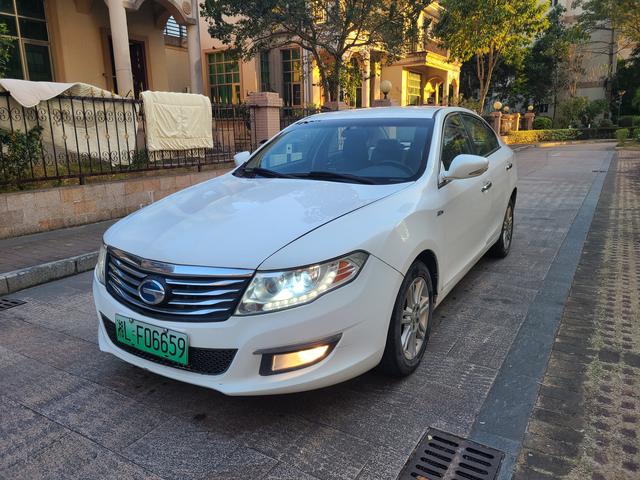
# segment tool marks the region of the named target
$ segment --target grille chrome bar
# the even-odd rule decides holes
[[[224,321],[232,315],[253,274],[253,271],[246,270],[174,265],[144,259],[109,246],[106,265],[107,277],[107,289],[114,298],[130,308],[143,314],[151,314],[154,318],[161,319],[193,322],[216,321]],[[148,275],[165,284],[165,301],[155,305],[148,304],[141,299],[138,291],[140,285]],[[190,271],[195,273],[189,277],[185,274]]]
[[[248,278],[253,275],[253,270],[245,269],[236,269],[196,266],[172,264],[152,260],[144,259],[115,248],[110,248],[111,253],[119,259],[128,263],[137,269],[149,273],[156,273],[162,275],[197,277],[227,277]]]

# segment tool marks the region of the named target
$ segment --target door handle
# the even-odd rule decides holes
[[[486,192],[488,190],[492,187],[492,182],[487,182],[481,189],[482,192]]]
[[[513,167],[513,163],[511,162],[509,162],[506,167],[506,169],[507,171],[511,169]]]

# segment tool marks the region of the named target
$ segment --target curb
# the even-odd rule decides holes
[[[0,274],[0,295],[14,293],[20,290],[91,270],[95,267],[97,261],[98,251],[89,253],[47,263],[5,273]]]

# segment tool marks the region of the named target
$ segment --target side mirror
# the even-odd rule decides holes
[[[488,170],[489,164],[488,160],[484,157],[470,154],[460,154],[454,158],[447,171],[443,172],[443,180],[465,179],[479,176]]]
[[[235,154],[233,158],[236,167],[238,167],[245,163],[250,157],[251,156],[250,152],[246,151],[242,151]]]

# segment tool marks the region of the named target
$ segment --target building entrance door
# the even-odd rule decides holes
[[[138,98],[141,92],[149,88],[146,62],[145,45],[143,41],[133,40],[129,40],[129,47],[133,81],[135,98]],[[118,91],[112,42],[109,36],[109,49],[111,65],[112,83],[114,91]],[[122,96],[128,94],[128,92],[122,92]]]

